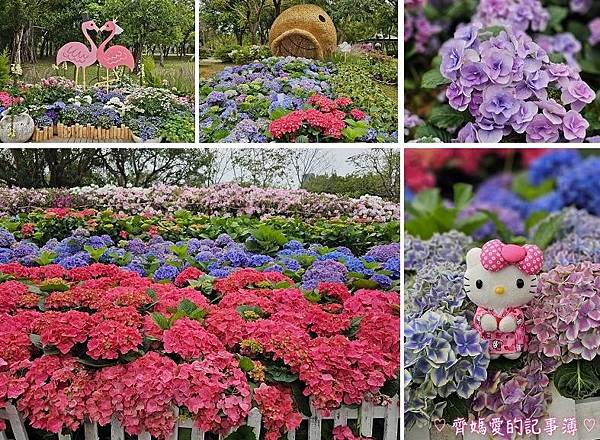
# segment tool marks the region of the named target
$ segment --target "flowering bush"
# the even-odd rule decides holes
[[[598,54],[591,46],[596,45],[600,35],[598,23],[599,5],[589,0],[575,0],[558,4],[539,0],[483,0],[451,5],[436,1],[407,1],[405,5],[405,37],[410,40],[406,53],[411,70],[405,79],[405,109],[411,117],[405,125],[407,138],[417,142],[570,142],[595,141],[600,127],[596,121],[600,112],[595,96],[600,87],[597,77],[600,61]],[[501,109],[505,106],[512,108],[507,112]],[[445,92],[446,99],[441,98],[440,92]]]
[[[527,311],[530,318],[530,333],[535,336],[531,350],[567,363],[574,359],[593,360],[600,351],[600,316],[596,310],[596,294],[595,281],[600,269],[599,265],[587,262],[583,262],[575,265],[559,266],[540,276],[537,296],[530,304]]]
[[[465,399],[473,395],[486,379],[489,356],[487,344],[462,316],[453,316],[443,312],[428,310],[420,316],[409,320],[405,324],[404,362],[405,368],[405,426],[410,427],[416,423],[421,426],[441,418],[447,403],[447,398],[453,394]],[[439,396],[445,399],[435,399]]]
[[[13,213],[28,209],[32,206],[54,208],[68,208],[72,207],[93,208],[104,207],[133,214],[141,214],[145,216],[187,209],[199,214],[212,215],[247,215],[264,217],[273,216],[295,216],[303,218],[347,218],[358,221],[384,221],[399,219],[400,208],[398,203],[389,202],[375,196],[362,196],[358,199],[328,194],[315,194],[302,189],[291,190],[264,188],[253,186],[244,187],[233,183],[225,183],[206,188],[179,186],[158,185],[148,188],[127,188],[108,185],[103,187],[91,186],[59,190],[15,188],[0,188],[0,211]]]
[[[295,110],[269,123],[269,132],[275,139],[294,140],[299,140],[300,137],[305,140],[318,142],[320,138],[329,138],[351,142],[366,135],[368,130],[368,126],[365,120],[366,116],[364,112],[357,108],[350,108],[352,102],[349,98],[341,97],[333,100],[321,95],[312,95],[307,101],[308,105],[313,107],[305,110]]]
[[[308,405],[304,399],[311,395],[317,408],[328,411],[367,399],[378,399],[388,381],[395,381],[399,370],[398,294],[361,288],[352,295],[342,283],[319,284],[320,299],[291,286],[292,280],[281,273],[241,269],[222,279],[202,285],[202,291],[158,283],[112,265],[94,263],[69,270],[54,264],[32,269],[18,264],[0,264],[1,317],[0,322],[0,405],[12,400],[35,428],[57,433],[63,429],[75,430],[86,419],[106,425],[114,416],[131,436],[146,431],[156,438],[169,438],[175,425],[174,405],[185,407],[202,430],[225,434],[244,423],[253,404],[262,411],[268,438],[275,438],[300,424],[299,408]],[[303,388],[305,397],[293,393],[291,386]]]
[[[131,124],[137,135],[147,140],[146,133],[135,123],[140,117],[151,118],[158,131],[164,122],[178,112],[193,116],[193,98],[181,97],[175,90],[139,86],[131,84],[122,84],[107,92],[105,88],[91,87],[85,90],[75,86],[73,81],[58,77],[49,77],[36,84],[20,84],[18,96],[11,96],[8,92],[0,90],[0,108],[6,108],[13,104],[18,103],[24,106],[35,121],[37,127],[47,127],[57,123],[68,125],[89,125],[106,129],[123,124]]]
[[[344,122],[347,116],[316,108],[305,110],[306,105],[318,104],[326,99],[335,101],[338,97],[333,91],[332,79],[335,69],[334,65],[302,58],[288,57],[272,57],[240,66],[229,67],[211,79],[200,81],[200,142],[268,142],[268,135],[280,140],[284,134],[293,134],[285,138],[290,141],[298,141],[305,139],[303,135],[315,136],[325,134],[319,140],[340,140],[342,130],[347,127],[345,139],[353,141],[367,134],[363,129],[362,114],[355,112]],[[297,134],[304,122],[305,128]],[[380,138],[390,138],[382,133]]]
[[[497,36],[485,35],[486,31],[475,25],[468,25],[457,30],[455,38],[445,43],[441,48],[442,62],[440,67],[442,75],[451,82],[445,93],[451,107],[460,111],[468,110],[475,119],[475,123],[469,123],[458,132],[458,140],[462,142],[498,142],[511,133],[526,134],[526,142],[556,142],[561,136],[568,141],[584,139],[589,123],[578,113],[595,99],[595,93],[581,78],[578,72],[567,65],[551,63],[546,53],[525,34],[515,36],[502,30]]]

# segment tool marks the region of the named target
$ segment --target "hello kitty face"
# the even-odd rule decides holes
[[[476,305],[499,312],[510,307],[519,307],[529,302],[535,294],[537,286],[538,261],[535,262],[535,268],[522,270],[523,266],[519,264],[528,264],[534,260],[521,262],[517,264],[505,262],[496,266],[496,261],[490,262],[487,256],[491,250],[487,249],[482,262],[482,248],[473,248],[467,254],[466,258],[467,268],[464,280],[464,287],[467,295]],[[501,247],[492,250],[494,256],[501,253]],[[512,245],[504,245],[497,240],[493,240],[503,246],[518,246]],[[485,264],[490,270],[486,269]],[[489,241],[484,248],[490,243]]]

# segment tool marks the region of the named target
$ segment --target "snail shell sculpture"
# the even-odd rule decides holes
[[[305,4],[292,7],[282,12],[273,23],[270,31],[269,42],[273,56],[291,56],[315,59],[323,59],[327,57],[337,48],[337,36],[335,27],[331,19],[325,11],[316,5]]]

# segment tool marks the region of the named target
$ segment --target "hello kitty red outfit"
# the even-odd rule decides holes
[[[526,351],[528,347],[528,339],[524,322],[524,316],[522,310],[517,307],[510,307],[502,310],[499,314],[492,310],[479,306],[474,317],[473,326],[481,335],[485,339],[489,341],[489,352],[493,355],[500,355]],[[511,244],[507,245],[496,239],[483,244],[480,260],[483,267],[489,272],[497,272],[510,265],[514,265],[522,272],[529,275],[534,275],[543,269],[543,253],[537,246],[529,244],[522,246]],[[484,331],[481,327],[481,317],[487,313],[495,317],[498,328],[503,317],[512,316],[516,323],[516,330],[512,332],[503,332],[499,330],[491,331]]]
[[[507,308],[498,314],[492,310],[489,310],[482,307],[478,307],[475,314],[473,322],[473,328],[479,332],[483,338],[489,341],[489,353],[500,355],[526,351],[528,348],[528,339],[525,328],[524,321],[524,315],[520,308]],[[481,327],[481,320],[482,316],[488,314],[493,315],[499,327],[501,319],[507,316],[512,316],[515,320],[517,329],[513,332],[503,332],[499,330],[491,331],[484,331]]]

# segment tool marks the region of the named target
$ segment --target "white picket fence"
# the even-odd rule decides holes
[[[332,412],[330,416],[326,417],[318,415],[315,409],[311,408],[313,416],[303,418],[308,421],[308,440],[321,440],[321,426],[323,420],[333,420],[333,426],[346,425],[349,420],[355,420],[360,422],[360,428],[362,436],[371,437],[373,432],[373,423],[375,419],[383,419],[384,423],[383,438],[380,440],[399,440],[399,424],[400,416],[399,399],[396,395],[388,406],[375,406],[365,401],[359,408],[343,408]],[[22,415],[17,410],[13,405],[9,405],[4,409],[0,410],[0,419],[8,420],[15,439],[8,439],[6,431],[0,431],[0,440],[29,440]],[[183,419],[179,418],[170,440],[179,440],[179,428],[191,429],[191,440],[205,440],[205,433],[193,426],[193,422],[190,418]],[[257,440],[260,439],[262,420],[262,414],[254,407],[248,416],[247,425],[254,430]],[[99,440],[97,423],[85,422],[84,427],[85,440]],[[125,440],[125,435],[123,427],[114,418],[111,423],[111,440]],[[138,436],[138,440],[151,440],[150,433],[144,432]],[[289,431],[287,440],[296,440],[296,431]],[[71,435],[58,434],[58,440],[71,440]],[[178,407],[174,413],[179,414]]]

